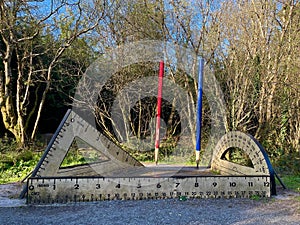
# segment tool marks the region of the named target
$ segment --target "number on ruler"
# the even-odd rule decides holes
[[[230,187],[236,187],[236,182],[231,182],[229,183]]]

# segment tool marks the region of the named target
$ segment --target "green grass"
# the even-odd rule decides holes
[[[249,198],[252,200],[257,201],[261,200],[261,197],[257,195],[253,195]]]
[[[43,152],[44,146],[38,145],[33,145],[25,149],[20,147],[17,143],[6,138],[2,138],[4,139],[0,139],[0,184],[12,182],[22,181],[35,167],[39,160]]]
[[[28,174],[30,174],[35,167],[39,160],[41,156],[41,153],[37,153],[30,150],[21,150],[23,151],[13,152],[12,151],[5,153],[0,153],[0,184],[12,182],[22,181]]]
[[[300,175],[282,175],[284,176],[280,177],[283,182],[287,188],[297,192],[300,193]],[[279,183],[278,185],[280,185]]]

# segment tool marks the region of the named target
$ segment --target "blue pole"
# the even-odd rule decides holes
[[[199,168],[200,155],[201,145],[201,131],[202,113],[202,105],[203,87],[203,79],[204,63],[204,59],[201,58],[199,63],[198,78],[198,91],[197,108],[196,135],[196,160],[197,168]]]

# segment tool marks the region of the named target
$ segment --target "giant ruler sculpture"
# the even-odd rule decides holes
[[[88,119],[81,117],[75,106],[75,110],[68,110],[48,145],[45,152],[32,174],[28,179],[25,190],[28,204],[41,204],[75,202],[110,200],[118,199],[127,200],[176,198],[182,196],[192,198],[248,198],[252,196],[267,197],[276,194],[275,179],[275,173],[264,149],[252,136],[236,131],[229,132],[218,138],[214,149],[209,167],[198,167],[200,152],[200,143],[197,143],[196,152],[197,167],[168,165],[145,166],[116,144],[97,130],[96,126],[90,122],[95,118]],[[186,74],[195,73],[195,64],[198,60],[191,51],[167,43],[153,42],[147,42],[131,43],[124,47],[118,48],[106,56],[91,69],[87,71],[84,84],[79,83],[78,88],[82,91],[89,90],[83,97],[91,97],[91,106],[95,105],[100,90],[109,79],[110,75],[116,73],[118,69],[133,64],[141,62],[158,62],[166,59],[166,64],[176,62],[173,66],[178,68]],[[187,95],[181,95],[184,90],[166,80],[166,91],[161,97],[171,102],[181,96],[191,96]],[[157,78],[146,77],[140,79],[140,82],[132,82],[133,86],[127,85],[127,91],[138,85],[141,90],[147,89],[151,96]],[[243,165],[230,161],[227,157],[232,149],[238,149],[247,157],[248,163]],[[212,106],[220,107],[210,111],[218,117],[224,110],[220,102],[213,102],[213,93],[205,92],[206,96]],[[69,157],[74,150],[76,154],[81,152],[84,156],[84,160],[74,165],[68,163]],[[185,122],[184,115],[191,115],[184,112],[184,108],[191,109],[193,107],[186,107],[187,102],[185,99],[179,112],[182,128],[192,123]],[[211,73],[204,81],[204,88],[211,89],[216,86]],[[131,102],[129,106],[136,101],[135,97],[148,97],[143,93],[128,92],[127,96]],[[219,130],[212,122],[212,134]],[[199,81],[198,88],[202,89],[202,77]],[[122,98],[115,97],[122,104]],[[197,119],[197,124],[201,124],[201,119]],[[157,163],[157,144],[155,160]],[[117,121],[115,125],[121,124],[122,121]],[[203,66],[198,70],[203,72]],[[201,97],[197,99],[201,104]],[[189,78],[196,80],[195,76]],[[197,112],[202,112],[201,107]],[[201,139],[199,134],[197,140]]]
[[[183,196],[194,198],[230,198],[249,197],[253,196],[268,197],[276,193],[274,171],[264,150],[254,138],[240,132],[231,132],[222,137],[216,148],[216,152],[212,160],[210,168],[183,167],[179,170],[172,167],[146,167],[104,136],[72,110],[69,110],[50,142],[44,154],[27,183],[27,203],[32,204],[42,204],[123,199],[149,199],[172,198]],[[61,165],[74,140],[80,140],[102,154],[105,158],[96,162],[63,168]],[[252,163],[251,167],[244,166],[225,160],[224,156],[227,150],[233,147],[240,148],[248,155]]]

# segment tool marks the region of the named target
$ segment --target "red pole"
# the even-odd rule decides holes
[[[155,162],[157,165],[158,161],[158,156],[160,141],[160,128],[161,112],[162,94],[163,79],[164,71],[164,63],[162,60],[160,63],[159,72],[158,87],[157,104],[157,108],[156,125],[156,131],[155,148]]]

